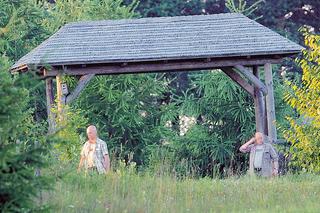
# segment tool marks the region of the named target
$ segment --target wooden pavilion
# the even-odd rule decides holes
[[[51,117],[51,108],[54,103],[55,96],[53,88],[53,80],[56,79],[58,107],[58,113],[62,108],[64,104],[69,104],[79,95],[81,91],[95,75],[105,75],[135,73],[166,72],[177,71],[204,70],[220,69],[253,97],[255,106],[256,126],[257,131],[263,132],[271,137],[273,141],[277,141],[272,73],[272,64],[280,63],[283,58],[295,55],[301,51],[302,47],[243,15],[234,13],[227,13],[223,14],[187,16],[93,21],[86,21],[67,24],[37,47],[14,64],[11,69],[14,72],[24,72],[34,68],[46,81],[46,93],[49,118]],[[79,81],[77,86],[70,94],[61,80],[62,75],[79,76]],[[259,73],[259,67],[263,67],[265,79],[261,79]],[[49,119],[49,130],[53,128],[53,122]]]

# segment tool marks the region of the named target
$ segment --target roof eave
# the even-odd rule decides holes
[[[145,62],[150,62],[154,61],[154,62],[166,60],[168,61],[173,60],[188,60],[206,58],[214,59],[217,58],[221,58],[225,57],[226,58],[247,57],[268,57],[273,56],[276,58],[285,58],[294,56],[298,55],[301,51],[302,50],[298,50],[296,51],[290,51],[278,53],[269,54],[249,55],[238,55],[215,57],[208,55],[209,56],[189,57],[165,58],[152,59],[130,60],[120,60],[122,59],[117,60],[113,60],[107,61],[108,60],[98,61],[92,61],[80,62],[82,61],[74,62],[64,62],[50,63],[46,63],[46,65],[41,64],[23,64],[16,67],[10,68],[10,72],[14,73],[15,72],[25,72],[31,69],[31,68],[36,69],[46,66],[58,66],[79,65],[89,65],[93,64],[110,63],[129,63],[140,62],[138,63]]]

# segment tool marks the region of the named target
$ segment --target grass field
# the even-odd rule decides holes
[[[120,171],[101,176],[97,175],[92,176],[74,173],[70,173],[62,180],[57,182],[55,188],[52,192],[45,194],[44,199],[48,204],[53,206],[53,212],[113,212],[117,213],[126,212],[230,212],[320,212],[320,176],[312,175],[288,175],[283,177],[272,179],[261,179],[248,177],[220,179],[203,178],[199,179],[178,179],[169,175],[159,176],[147,174],[140,174],[130,171]]]

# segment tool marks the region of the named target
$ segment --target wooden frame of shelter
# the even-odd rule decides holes
[[[57,92],[56,97],[58,104],[58,113],[62,113],[63,104],[69,104],[79,95],[81,91],[95,75],[107,75],[137,73],[201,70],[220,69],[254,98],[256,122],[256,130],[264,133],[276,141],[277,137],[272,74],[272,64],[280,63],[283,58],[295,55],[301,51],[302,47],[292,42],[271,30],[240,14],[232,13],[224,14],[170,17],[131,19],[81,22],[67,24],[52,36],[18,61],[10,70],[17,72],[23,72],[34,68],[46,79],[46,90],[49,125],[49,130],[53,131],[54,126],[51,109],[54,103],[55,98],[52,80],[56,79]],[[61,79],[64,74],[79,77],[78,85],[71,93],[67,92]],[[264,68],[265,82],[260,76],[260,67]]]

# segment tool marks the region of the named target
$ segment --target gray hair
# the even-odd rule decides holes
[[[91,125],[87,127],[87,133],[89,129],[93,129],[97,134],[97,130],[96,126],[92,125]]]

